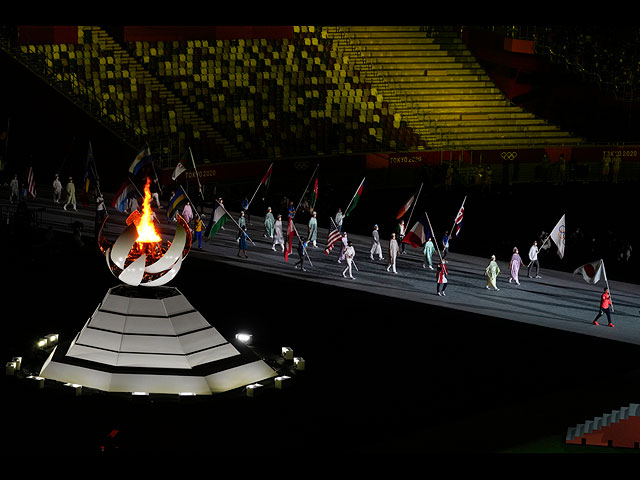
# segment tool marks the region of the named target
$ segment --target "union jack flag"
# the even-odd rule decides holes
[[[328,236],[327,245],[327,246],[324,251],[328,256],[331,251],[332,251],[334,244],[338,242],[342,237],[342,235],[340,231],[336,228],[330,232]]]
[[[461,228],[461,223],[463,219],[464,210],[464,206],[461,206],[461,207],[457,215],[455,220],[455,224],[457,227],[455,235],[458,236],[459,233]]]

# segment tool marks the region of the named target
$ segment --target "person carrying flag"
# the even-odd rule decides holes
[[[304,241],[301,237],[299,240],[297,251],[299,256],[299,260],[295,263],[295,267],[297,270],[299,265],[302,271],[306,271],[304,267],[304,262],[305,250],[307,246],[308,242]]]
[[[534,240],[533,244],[530,248],[528,255],[530,260],[527,270],[527,274],[529,278],[533,278],[531,275],[531,267],[535,265],[536,269],[536,274],[535,279],[543,278],[539,274],[539,267],[538,256],[539,250],[537,246],[537,241]]]
[[[355,250],[353,246],[351,241],[348,241],[344,252],[344,256],[346,260],[347,264],[341,275],[346,278],[346,274],[348,270],[350,280],[351,279],[354,279],[352,272],[352,268],[353,260],[355,256]]]
[[[448,270],[444,260],[441,260],[437,267],[437,273],[436,277],[437,283],[437,289],[436,294],[440,296],[446,296],[445,291],[448,284],[448,280],[447,278],[448,274]]]
[[[448,231],[445,231],[445,233],[442,239],[442,245],[443,249],[441,255],[442,255],[442,259],[445,259],[449,249],[449,242],[452,238]]]
[[[404,239],[406,232],[406,227],[404,221],[405,220],[400,220],[400,221],[396,229],[396,235],[401,244],[401,254],[406,254],[405,249],[405,245],[403,241],[402,240]]]
[[[240,234],[238,240],[239,249],[238,250],[238,257],[240,257],[240,252],[242,251],[245,258],[248,258],[246,251],[248,234],[247,233],[247,229],[246,225],[241,226]]]
[[[598,320],[603,314],[606,314],[608,321],[608,327],[614,327],[614,325],[611,321],[611,312],[613,312],[613,306],[610,295],[609,288],[605,287],[602,296],[601,294],[600,308],[598,313],[595,318],[593,322],[594,325],[599,325]]]

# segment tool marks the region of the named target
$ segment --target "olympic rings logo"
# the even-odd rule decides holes
[[[558,235],[560,239],[565,240],[565,225],[561,225],[559,228],[559,230]]]
[[[518,155],[518,153],[516,152],[504,152],[504,150],[501,154],[501,156],[503,159],[514,160]]]
[[[308,161],[299,161],[294,163],[294,168],[297,170],[306,170],[308,169],[310,164],[309,163]]]

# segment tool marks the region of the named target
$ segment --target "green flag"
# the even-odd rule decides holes
[[[349,214],[353,211],[357,204],[362,194],[363,185],[364,181],[364,177],[356,192],[350,204],[345,213],[345,217],[349,216]]]

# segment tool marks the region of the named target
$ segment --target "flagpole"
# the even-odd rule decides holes
[[[196,210],[195,205],[191,200],[186,191],[182,186],[183,185],[180,185],[185,195],[185,196],[189,202],[193,207],[193,209],[200,219],[201,218],[202,218],[198,211]]]
[[[425,210],[425,215],[429,224],[430,232],[434,237],[434,240],[435,240],[435,233],[431,225],[430,220]],[[438,244],[438,242],[436,241],[434,241],[437,250],[442,264],[444,261],[444,259],[442,257]]]
[[[199,191],[202,198],[204,201],[204,196],[199,178],[196,167],[194,158],[190,147],[188,147],[189,153],[191,157],[194,170],[199,187]]]
[[[163,193],[162,190],[162,188],[158,178],[157,173],[155,169],[153,158],[151,158],[151,161],[152,169],[154,173],[155,179],[157,183],[161,194]],[[151,156],[150,148],[147,141],[145,144],[147,148],[149,151],[149,155]]]
[[[295,213],[297,213],[299,207],[307,191],[309,185],[314,177],[319,166],[319,163],[318,163],[312,174],[312,175],[307,184],[304,191],[296,208],[294,215],[295,217]]]
[[[259,189],[262,184],[262,181],[261,181],[255,191],[248,203],[247,209],[248,209],[253,200]],[[269,172],[273,165],[273,162],[267,170],[267,174]]]
[[[144,196],[137,187],[130,177],[127,178],[134,187],[140,196],[144,198]]]
[[[423,183],[422,182],[418,192],[418,193],[413,203],[413,204],[409,217],[407,221],[407,226],[408,228],[410,224],[410,220],[412,216],[413,211],[418,201],[419,196],[422,188],[423,187]]]
[[[215,201],[227,214],[236,225],[240,231],[241,230],[242,230],[238,223],[237,222],[233,217],[225,208],[222,204],[219,203],[217,199]],[[255,247],[255,244],[249,235],[247,233],[247,237]]]
[[[338,228],[333,219],[333,218],[330,217],[330,219],[333,225],[335,230],[338,230]],[[360,271],[355,263],[356,262],[352,260],[353,263],[357,271]],[[344,235],[344,234],[345,233],[341,234]]]
[[[453,225],[450,231],[450,234],[452,234],[456,224],[456,221],[457,217],[454,221]],[[459,211],[463,208],[466,201],[467,196],[465,196],[463,200],[462,204]]]
[[[295,221],[294,223],[292,218],[290,221],[293,222],[292,225],[297,237],[298,238],[301,243],[302,241],[302,240],[299,234],[295,225]],[[313,266],[313,265],[309,256],[306,248],[304,248],[304,251],[311,266]]]
[[[358,192],[366,177],[363,177],[363,179],[359,185],[350,202],[345,210],[345,215],[346,215],[353,200],[356,196]]]
[[[96,187],[98,191],[98,193],[102,198],[102,194],[100,189],[99,178],[97,170],[97,167],[93,153],[91,141],[89,141],[89,148],[91,152],[91,156],[93,160],[92,162],[92,166],[91,167],[96,180]]]

